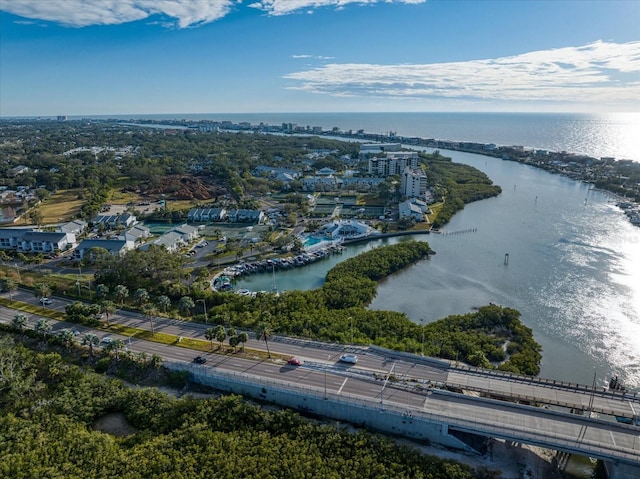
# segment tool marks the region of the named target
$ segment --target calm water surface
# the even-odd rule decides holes
[[[447,233],[477,227],[476,233],[415,236],[428,242],[438,254],[387,279],[380,284],[371,308],[401,311],[417,322],[423,319],[431,321],[453,314],[465,313],[491,302],[521,310],[523,322],[533,329],[536,340],[543,345],[542,376],[590,385],[595,372],[601,384],[614,373],[621,376],[629,386],[640,387],[640,229],[631,225],[608,195],[590,189],[587,185],[523,165],[466,153],[446,152],[454,161],[470,164],[487,173],[492,180],[504,188],[501,196],[467,205],[443,231]],[[277,273],[276,282],[279,289],[311,289],[322,285],[327,270],[336,263],[370,248],[400,239],[389,239],[351,246],[346,253],[301,269]],[[242,280],[238,286],[256,290],[270,290],[273,282],[271,275],[256,275]],[[509,264],[504,264],[505,253],[509,253]]]

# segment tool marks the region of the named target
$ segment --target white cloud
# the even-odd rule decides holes
[[[108,25],[125,23],[144,19],[157,14],[165,15],[175,20],[170,26],[176,25],[180,28],[192,27],[212,22],[222,18],[229,14],[233,7],[241,4],[243,0],[11,0],[2,2],[0,9],[25,18],[50,21],[71,27],[83,27],[93,25]],[[414,4],[423,3],[427,0],[261,0],[248,5],[274,16],[287,14],[302,10],[313,13],[313,9],[332,6],[339,10],[348,4],[369,5],[380,3],[397,3]],[[166,21],[160,24],[167,25]]]
[[[330,64],[286,75],[285,78],[297,82],[289,88],[336,96],[367,96],[393,98],[453,98],[475,100],[524,100],[567,101],[619,103],[628,102],[637,103],[640,96],[640,42],[617,44],[598,41],[581,47],[571,47],[526,53],[515,56],[492,59],[445,63],[381,65],[377,64]]]
[[[180,29],[212,22],[227,15],[238,0],[88,0],[13,0],[9,2],[2,2],[2,10],[22,17],[50,21],[73,27],[83,27],[91,25],[108,25],[125,23],[143,19],[153,15],[160,14],[176,19],[175,23]]]
[[[326,56],[315,55],[303,54],[295,54],[291,56],[291,58],[296,59],[306,59],[325,60],[329,60],[334,59],[334,57]]]
[[[337,9],[341,9],[348,4],[367,5],[379,3],[393,3],[416,4],[425,3],[427,0],[263,0],[253,3],[248,6],[265,11],[270,15],[278,16],[288,14],[302,10],[309,9],[315,9],[323,7],[334,7]],[[307,10],[307,14],[313,11]]]

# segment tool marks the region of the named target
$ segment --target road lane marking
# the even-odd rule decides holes
[[[337,392],[338,396],[340,394],[348,379],[349,378],[345,378],[345,379],[342,384],[338,391]]]
[[[616,444],[614,436],[611,430],[609,430],[609,431],[614,447],[617,447],[617,444]]]

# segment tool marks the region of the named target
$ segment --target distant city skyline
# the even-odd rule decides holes
[[[126,0],[0,0],[0,117],[22,116],[223,113],[372,112],[462,111],[475,112],[640,112],[640,0],[439,1],[435,0]]]

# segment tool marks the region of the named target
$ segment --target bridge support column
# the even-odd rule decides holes
[[[618,463],[611,461],[605,461],[604,463],[608,478],[611,479],[635,479],[640,478],[640,465],[635,465]]]

